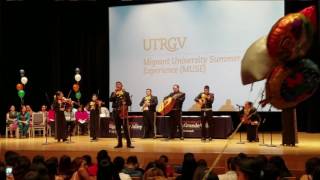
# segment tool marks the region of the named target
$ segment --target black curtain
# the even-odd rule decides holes
[[[298,127],[300,131],[313,132],[320,132],[320,90],[318,89],[316,93],[310,98],[304,102],[298,105],[297,110],[297,119]],[[292,12],[297,12],[311,5],[315,5],[317,8],[318,28],[319,26],[319,20],[320,18],[319,13],[320,1],[318,0],[286,0],[285,3],[285,14],[294,13]],[[319,55],[319,51],[320,43],[319,29],[317,29],[316,36],[315,36],[313,45],[307,56],[309,58],[312,60],[320,67]]]
[[[24,69],[26,76],[29,80],[25,88],[26,94],[24,98],[25,104],[30,104],[34,111],[39,111],[41,104],[52,104],[54,92],[58,90],[63,91],[66,97],[71,91],[70,98],[76,101],[72,87],[75,82],[74,78],[76,66],[80,68],[82,78],[80,82],[81,99],[81,103],[86,104],[90,100],[92,93],[99,93],[100,98],[105,101],[108,99],[109,79],[108,46],[108,29],[107,5],[99,2],[46,2],[35,4],[24,2],[2,2],[1,7],[0,26],[0,53],[1,73],[0,78],[1,82],[0,115],[0,127],[4,127],[5,114],[11,104],[20,107],[20,99],[17,94],[16,84],[20,82],[20,78],[19,69]]]

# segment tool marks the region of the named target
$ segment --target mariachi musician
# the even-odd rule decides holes
[[[253,103],[249,101],[248,101],[244,104],[242,112],[241,110],[240,112],[241,118],[242,123],[247,125],[247,140],[250,142],[259,142],[258,131],[258,127],[260,123],[260,116],[258,113],[256,108],[254,106],[253,108]]]
[[[204,87],[204,91],[199,94],[195,99],[195,101],[199,104],[201,109],[201,113],[202,135],[202,141],[205,141],[207,137],[206,128],[206,123],[208,123],[209,129],[209,141],[211,141],[213,137],[213,132],[214,122],[212,117],[213,113],[212,110],[212,106],[214,99],[214,94],[209,92],[209,86],[207,85],[205,86]]]
[[[113,107],[112,115],[115,122],[117,135],[118,140],[118,144],[113,148],[120,148],[123,146],[122,144],[122,140],[121,125],[123,128],[124,134],[126,138],[128,148],[135,148],[131,144],[130,136],[128,128],[128,106],[131,106],[132,103],[130,97],[129,92],[126,92],[123,88],[123,86],[121,82],[117,81],[115,91],[111,94],[110,98],[110,102],[112,102],[112,109]]]
[[[146,96],[141,99],[140,105],[142,108],[143,114],[144,132],[143,138],[147,138],[154,137],[155,139],[155,125],[154,127],[155,119],[155,113],[158,102],[157,96],[153,96],[152,94],[152,90],[149,88],[147,89],[146,90]]]
[[[181,117],[182,113],[182,109],[183,103],[185,99],[185,93],[181,92],[178,84],[174,84],[173,87],[173,92],[164,98],[164,102],[165,101],[170,98],[172,99],[173,105],[168,114],[170,116],[168,126],[169,124],[168,130],[169,128],[169,134],[168,139],[172,139],[174,138],[177,131],[177,127],[178,127],[180,136],[181,141],[182,140],[184,139],[183,132]]]
[[[59,143],[61,140],[66,141],[67,141],[67,124],[66,119],[64,113],[66,106],[72,104],[72,101],[68,99],[66,99],[61,91],[57,91],[55,95],[55,98],[53,103],[53,107],[55,111],[55,137]]]
[[[103,102],[99,100],[97,94],[93,94],[92,97],[92,99],[87,106],[88,111],[89,109],[90,115],[90,119],[89,123],[90,129],[90,133],[91,141],[97,141],[97,137],[99,136],[100,128],[100,109]]]

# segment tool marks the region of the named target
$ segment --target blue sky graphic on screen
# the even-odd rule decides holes
[[[213,106],[213,111],[227,111],[238,110],[235,104],[242,104],[247,100],[253,101],[257,105],[263,91],[265,81],[255,82],[252,88],[251,85],[243,86],[241,82],[240,72],[241,60],[247,48],[256,40],[262,36],[267,35],[273,24],[284,14],[283,9],[284,5],[282,1],[186,1],[182,2],[176,2],[114,7],[109,8],[110,48],[110,92],[114,91],[115,81],[122,81],[126,90],[130,92],[133,102],[131,111],[140,111],[139,102],[145,94],[145,88],[151,88],[160,101],[172,91],[172,85],[176,83],[180,85],[180,90],[186,93],[186,99],[183,107],[184,111],[194,111],[194,99],[197,94],[202,91],[204,85],[209,85],[211,90],[215,95],[215,100]]]

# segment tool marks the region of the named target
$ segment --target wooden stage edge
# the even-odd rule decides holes
[[[76,136],[72,138],[73,143],[58,143],[52,138],[48,138],[49,145],[43,145],[46,139],[42,137],[21,139],[9,138],[0,138],[0,159],[2,162],[5,151],[12,150],[31,158],[35,155],[39,154],[48,157],[55,156],[59,157],[65,154],[74,157],[80,156],[88,154],[95,158],[98,151],[104,149],[108,151],[111,157],[122,156],[125,158],[131,155],[136,155],[138,158],[142,167],[151,161],[157,159],[160,155],[164,154],[168,156],[171,164],[181,164],[184,153],[190,152],[194,153],[197,159],[206,159],[210,165],[223,148],[227,140],[223,139],[215,139],[212,141],[201,142],[200,139],[190,139],[186,138],[185,140],[176,139],[168,141],[162,138],[152,139],[145,139],[133,138],[134,149],[129,149],[125,147],[117,150],[113,148],[117,142],[115,138],[102,138],[97,142],[90,142],[88,136]],[[272,137],[273,143],[276,147],[261,146],[262,142],[262,134],[260,134],[260,142],[254,143],[237,144],[239,141],[239,132],[232,140],[218,164],[217,167],[225,167],[225,163],[227,158],[235,155],[241,152],[253,156],[262,154],[267,156],[276,155],[281,155],[285,159],[287,164],[290,169],[296,169],[303,170],[305,161],[311,157],[320,156],[320,134],[314,134],[299,132],[299,142],[295,147],[281,146],[281,133],[274,133]],[[265,144],[270,144],[270,133],[264,133]],[[242,140],[247,135],[242,132]],[[124,146],[126,142],[124,138]]]

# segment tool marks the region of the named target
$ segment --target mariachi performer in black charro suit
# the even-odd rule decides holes
[[[243,108],[244,109],[240,111],[241,118],[241,122],[242,120],[243,124],[247,125],[247,140],[250,142],[258,142],[259,140],[258,133],[258,129],[260,122],[261,118],[257,111],[257,109],[253,107],[253,103],[249,101],[247,102],[246,102]]]
[[[170,126],[168,128],[170,132],[168,138],[169,139],[173,139],[175,136],[177,131],[177,127],[178,127],[180,136],[181,141],[182,140],[184,139],[183,133],[182,120],[181,122],[182,109],[183,103],[185,99],[185,93],[181,92],[180,92],[178,84],[174,84],[173,87],[173,92],[164,98],[164,100],[171,97],[175,103],[174,104],[173,108],[171,110],[168,114],[170,116],[168,125]]]
[[[91,141],[97,141],[97,137],[99,137],[100,133],[100,109],[102,104],[104,104],[103,102],[99,100],[97,94],[93,94],[92,96],[92,100],[90,102],[87,106],[87,108],[90,112],[90,119],[89,123],[90,129],[90,137],[92,138]]]
[[[115,148],[120,148],[123,146],[122,141],[121,125],[123,128],[124,134],[126,138],[128,148],[135,148],[131,144],[130,136],[128,128],[128,106],[131,106],[132,103],[130,97],[129,93],[124,90],[123,87],[122,83],[118,81],[117,83],[116,81],[116,87],[115,91],[111,94],[110,98],[110,102],[112,102],[112,109],[113,107],[112,115],[115,122],[118,141],[117,147],[116,145]]]
[[[202,132],[202,140],[205,141],[207,137],[206,128],[206,123],[208,123],[209,129],[209,140],[211,141],[213,137],[213,132],[214,122],[212,117],[213,113],[212,110],[212,106],[214,99],[214,94],[209,92],[209,86],[206,85],[204,88],[204,92],[200,93],[195,99],[195,101],[201,105],[201,116]]]
[[[64,94],[60,91],[57,91],[55,97],[53,104],[53,107],[55,111],[55,137],[59,143],[60,141],[61,140],[66,141],[67,139],[67,124],[64,113],[66,106],[66,102],[67,102],[63,95]]]
[[[152,90],[150,89],[146,89],[146,96],[142,98],[142,99],[139,105],[142,107],[143,114],[144,132],[143,138],[147,138],[154,137],[154,139],[156,134],[155,131],[155,124],[156,111],[156,107],[158,103],[158,100],[156,96],[152,96]]]

